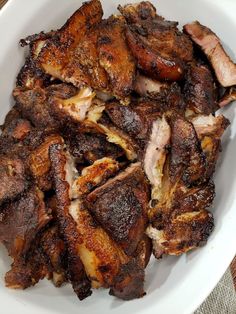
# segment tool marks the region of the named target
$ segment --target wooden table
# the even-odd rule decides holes
[[[236,257],[235,257],[231,264],[230,269],[231,267],[231,271],[233,278],[235,287],[236,289]],[[5,3],[9,0],[0,0],[0,9]]]

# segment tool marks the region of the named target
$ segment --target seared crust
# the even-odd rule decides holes
[[[98,43],[99,61],[102,67],[104,68],[108,75],[112,89],[115,95],[121,98],[125,98],[129,95],[133,88],[133,82],[135,75],[135,64],[126,42],[124,33],[125,27],[124,20],[120,17],[111,17],[107,20],[103,21],[100,27],[100,35],[98,39]]]
[[[197,114],[203,114],[208,115],[215,112],[217,108],[215,87],[213,77],[208,67],[204,65],[198,64],[193,64],[193,63],[189,65],[188,70],[186,74],[186,82],[184,88],[184,92],[187,105],[187,108],[194,111]]]
[[[76,228],[76,223],[70,214],[69,209],[71,203],[69,193],[69,184],[66,179],[66,171],[65,167],[67,162],[66,156],[63,151],[63,145],[52,145],[49,151],[53,174],[55,187],[56,188],[57,206],[56,213],[59,225],[60,231],[62,235],[65,242],[68,254],[67,261],[68,265],[67,269],[68,271],[68,278],[71,282],[74,290],[77,295],[81,300],[87,297],[91,294],[90,286],[90,282],[87,277],[84,271],[83,265],[79,256],[77,247],[79,240],[78,234]]]
[[[42,67],[46,72],[54,77],[61,78],[63,77],[62,72],[63,68],[67,65],[70,60],[70,53],[72,49],[76,47],[76,46],[84,36],[85,32],[95,24],[101,21],[103,13],[100,1],[98,0],[92,0],[89,2],[85,2],[69,19],[66,23],[60,30],[56,32],[54,36],[47,40],[39,55],[39,61]]]
[[[4,205],[1,209],[0,230],[0,240],[6,247],[8,249],[9,255],[15,259],[24,259],[27,253],[40,230],[42,230],[51,219],[50,215],[48,213],[45,205],[43,199],[43,193],[37,188],[32,188],[23,195],[20,199]]]
[[[132,255],[136,248],[138,243],[140,240],[147,224],[147,214],[149,194],[149,189],[139,163],[136,163],[129,167],[125,171],[109,181],[89,194],[87,198],[90,203],[89,209],[96,219],[117,243],[119,243],[127,254]]]

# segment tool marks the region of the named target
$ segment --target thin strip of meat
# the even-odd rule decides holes
[[[230,58],[224,49],[219,38],[212,30],[196,21],[189,24],[184,25],[184,30],[191,38],[203,51],[206,55],[212,66],[215,72],[217,78],[221,85],[225,87],[236,85],[236,65]]]

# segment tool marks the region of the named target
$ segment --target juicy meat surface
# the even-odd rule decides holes
[[[126,253],[130,255],[134,252],[144,232],[147,222],[147,214],[149,195],[149,189],[140,164],[136,163],[131,166],[114,178],[107,181],[106,183],[89,194],[87,198],[90,204],[89,209],[96,219],[117,243],[119,243]]]
[[[123,14],[127,21],[128,25],[126,32],[127,41],[132,53],[137,61],[138,67],[152,77],[161,80],[168,80],[172,81],[181,79],[184,71],[184,62],[192,61],[192,50],[193,50],[191,42],[186,35],[182,34],[177,28],[178,23],[166,21],[162,17],[157,15],[153,6],[147,2],[140,2],[142,3],[131,5],[127,5],[123,7],[119,6],[119,10]]]
[[[186,82],[184,88],[184,92],[187,105],[187,108],[194,111],[197,114],[204,114],[208,115],[215,112],[217,108],[214,81],[211,73],[207,66],[199,64],[190,64],[187,71],[186,76]]]
[[[184,30],[191,38],[203,51],[207,57],[213,68],[215,72],[217,78],[220,84],[225,87],[236,85],[236,64],[233,62],[225,51],[220,40],[216,34],[212,30],[196,21],[189,24],[184,25]]]
[[[93,26],[101,21],[103,13],[100,1],[98,0],[91,0],[93,1],[86,2],[71,16],[62,28],[57,31],[51,38],[47,39],[39,54],[38,61],[45,72],[56,78],[63,79],[63,70],[70,60],[70,56],[73,58],[73,52],[71,56],[71,52],[80,42],[87,30]]]
[[[88,85],[97,90],[107,90],[109,83],[106,71],[104,69],[99,62],[99,52],[97,48],[97,43],[99,36],[99,30],[97,26],[92,29],[88,31],[84,36],[76,47],[71,53],[70,60],[63,70],[63,79],[68,82],[71,82],[74,86],[80,87],[84,85]]]

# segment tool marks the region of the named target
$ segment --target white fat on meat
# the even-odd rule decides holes
[[[168,145],[170,141],[171,131],[170,127],[163,115],[162,119],[158,119],[153,123],[152,130],[149,142],[146,149],[144,160],[144,169],[147,176],[152,186],[152,199],[159,199],[159,191],[161,186],[163,174],[163,168],[165,163],[167,151],[166,153],[166,145]]]
[[[92,101],[95,96],[95,94],[90,88],[86,87],[87,88],[82,88],[79,92],[79,93],[72,97],[64,100],[58,99],[58,104],[59,108],[65,111],[70,116],[77,121],[83,121],[86,117],[86,115],[88,111],[92,104]]]
[[[138,74],[134,83],[134,89],[139,95],[146,96],[153,93],[160,93],[160,92],[162,88],[166,88],[168,85],[165,83],[157,81],[142,75]]]

